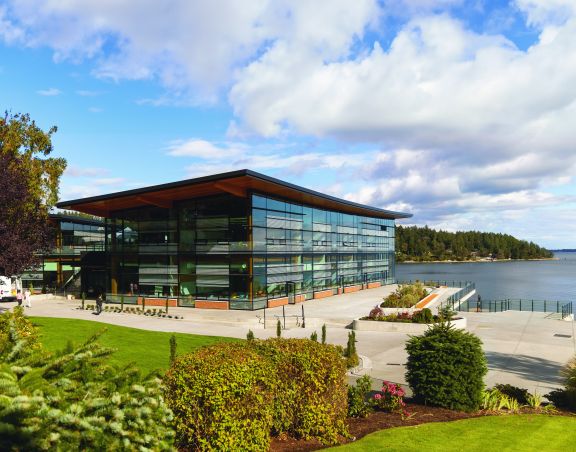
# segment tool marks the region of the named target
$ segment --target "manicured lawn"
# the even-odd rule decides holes
[[[104,346],[118,349],[111,357],[111,362],[118,364],[133,362],[145,373],[154,369],[167,369],[169,364],[169,340],[172,333],[150,331],[112,325],[108,325],[97,322],[83,320],[39,317],[30,317],[34,324],[38,326],[41,334],[41,341],[48,350],[53,351],[64,349],[69,339],[76,344],[82,343],[95,333],[106,329],[106,332],[97,341]],[[204,336],[179,333],[175,333],[177,340],[177,355],[185,354],[205,345],[209,345],[222,341],[233,341],[237,339],[214,336]]]
[[[561,416],[531,415],[504,415],[483,417],[443,423],[429,423],[416,426],[387,429],[369,435],[353,443],[333,449],[345,451],[374,451],[378,450],[401,451],[424,451],[428,452],[441,451],[523,451],[576,451],[576,417],[572,418]]]

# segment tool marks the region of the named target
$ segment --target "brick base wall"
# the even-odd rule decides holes
[[[344,293],[350,293],[359,291],[363,288],[362,287],[361,285],[357,285],[355,286],[345,287],[344,289]]]
[[[314,293],[314,299],[320,299],[333,296],[334,294],[333,290],[332,289],[329,289],[320,291]]]
[[[279,298],[268,300],[268,308],[271,308],[280,306],[287,305],[289,301],[288,298],[289,297],[281,297],[283,298]]]
[[[200,300],[196,300],[195,303],[195,308],[204,309],[209,309],[228,310],[229,308],[229,302],[227,301],[214,301]]]
[[[381,283],[379,282],[371,282],[367,284],[367,288],[369,289],[381,287]]]
[[[166,305],[166,299],[158,298],[138,297],[137,302],[138,305],[143,305],[143,298],[145,298],[145,306],[148,307],[165,307]],[[168,306],[171,307],[177,307],[177,300],[175,299],[169,299],[168,302]]]

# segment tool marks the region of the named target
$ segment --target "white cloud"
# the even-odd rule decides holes
[[[212,159],[216,160],[221,159],[225,159],[237,156],[242,153],[245,148],[245,145],[231,143],[229,144],[217,145],[205,140],[199,139],[190,139],[188,140],[176,140],[170,143],[166,150],[168,150],[167,154],[171,156],[182,157],[196,157],[204,159]]]
[[[102,168],[85,168],[72,164],[68,165],[64,173],[65,176],[72,177],[99,177],[107,175],[110,172],[106,169]]]
[[[170,7],[154,0],[96,0],[58,2],[51,0],[8,0],[0,8],[0,38],[10,44],[51,47],[56,60],[92,61],[95,75],[115,79],[156,79],[168,90],[157,98],[139,101],[147,105],[179,104],[186,106],[216,98],[215,93],[225,92],[234,116],[228,127],[228,141],[209,141],[199,138],[169,142],[166,154],[185,159],[189,176],[242,168],[270,171],[286,177],[324,169],[337,179],[326,183],[330,192],[380,206],[404,206],[418,214],[417,221],[458,224],[489,217],[485,224],[505,224],[496,217],[518,218],[518,209],[557,207],[571,199],[550,193],[553,184],[566,188],[576,170],[576,129],[573,124],[576,114],[576,3],[572,0],[515,0],[509,10],[523,15],[526,29],[540,34],[528,49],[519,48],[503,34],[474,30],[451,15],[455,7],[488,8],[488,2],[465,2],[461,0],[377,0],[300,2],[261,0],[242,2],[231,0],[171,2]],[[329,138],[336,153],[310,147],[267,148],[275,140],[301,144],[303,136],[314,143]],[[383,30],[390,16],[400,17],[397,30]],[[374,150],[357,150],[368,142]],[[265,144],[247,145],[256,138]],[[89,91],[77,91],[77,95],[91,95]],[[390,32],[391,41],[381,38]]]
[[[576,14],[576,3],[572,0],[515,0],[517,7],[527,14],[528,24],[540,27],[554,25],[561,25]]]
[[[6,6],[0,10],[0,19],[4,25],[4,32],[0,34],[6,42],[19,42],[29,46],[49,46],[55,51],[55,60],[69,59],[75,61],[90,58],[96,63],[95,74],[116,79],[144,79],[155,78],[171,89],[193,98],[210,98],[216,88],[226,86],[234,69],[266,49],[269,44],[280,37],[300,41],[314,47],[316,52],[329,55],[334,58],[340,57],[343,49],[346,53],[353,37],[379,16],[376,0],[357,0],[352,4],[345,0],[328,0],[312,2],[301,2],[258,0],[243,3],[232,0],[216,0],[209,2],[184,0],[171,2],[170,7],[154,0],[123,0],[107,1],[97,0],[58,2],[47,0],[8,0]]]
[[[63,93],[62,92],[62,91],[56,88],[47,88],[49,89],[39,90],[36,93],[42,96],[46,96],[50,97],[57,96]]]

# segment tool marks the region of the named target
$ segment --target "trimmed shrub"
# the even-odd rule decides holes
[[[267,450],[270,440],[270,433],[273,423],[273,402],[276,380],[274,368],[271,361],[260,355],[258,351],[245,343],[222,343],[200,349],[198,352],[181,357],[176,360],[165,376],[166,400],[176,418],[177,445],[184,450],[244,450],[248,451]]]
[[[559,407],[565,408],[576,412],[576,356],[571,359],[561,371],[561,375],[563,376],[565,385],[564,389],[555,390],[545,395],[545,397]]]
[[[508,384],[496,384],[494,387],[503,394],[516,400],[519,404],[524,405],[528,404],[528,396],[530,395],[527,389],[518,387]]]
[[[374,411],[374,401],[369,397],[371,390],[371,380],[368,375],[364,375],[357,380],[355,386],[351,385],[348,386],[348,417],[366,417]]]
[[[414,336],[405,344],[408,355],[406,379],[410,386],[417,401],[423,403],[463,411],[477,411],[481,405],[484,386],[483,377],[487,372],[486,358],[483,352],[480,339],[471,333],[456,329],[445,323],[432,325],[422,336]]]
[[[384,315],[384,311],[378,306],[375,306],[370,312],[368,317],[373,320],[375,320],[383,316]]]
[[[415,312],[412,316],[412,322],[415,323],[425,324],[429,324],[434,322],[434,317],[431,310],[428,308],[423,308],[422,310]]]
[[[288,433],[297,438],[307,439],[316,438],[324,444],[336,444],[340,435],[347,435],[346,419],[347,411],[347,387],[345,381],[345,366],[339,350],[335,346],[304,339],[271,339],[264,341],[254,341],[252,345],[261,355],[267,357],[276,369],[273,377],[278,383],[274,400],[274,413],[273,430],[275,434]]]

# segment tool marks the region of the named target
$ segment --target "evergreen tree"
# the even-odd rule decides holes
[[[37,450],[171,450],[174,436],[171,426],[172,414],[163,401],[161,383],[155,374],[142,378],[138,370],[131,365],[119,369],[106,363],[113,350],[99,346],[93,337],[83,344],[55,354],[47,353],[39,343],[36,329],[24,316],[21,308],[0,315],[0,450],[12,451]]]
[[[484,233],[476,231],[458,232],[453,233],[431,229],[427,227],[418,227],[414,226],[408,227],[396,226],[396,239],[397,261],[400,262],[408,260],[420,261],[441,260],[465,260],[490,257],[501,259],[521,259],[550,258],[554,255],[549,251],[531,242],[519,240],[509,235],[497,233]]]

